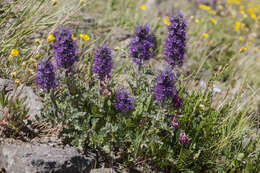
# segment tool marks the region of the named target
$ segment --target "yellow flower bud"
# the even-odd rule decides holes
[[[41,42],[40,39],[35,39],[35,43],[36,45],[40,45]]]
[[[145,5],[141,5],[143,6],[140,6],[140,9],[144,11],[146,10],[146,6]]]
[[[34,56],[36,58],[40,57],[40,53],[37,51]]]
[[[22,64],[22,68],[26,68],[26,62],[23,62]]]
[[[17,73],[15,72],[17,71],[15,71],[11,73],[11,77],[14,78],[16,78]]]
[[[18,79],[16,79],[15,82],[18,86],[20,84],[20,80]]]
[[[243,47],[240,49],[240,53],[244,52],[248,49],[247,48]]]
[[[163,23],[168,26],[172,25],[171,24],[169,21],[168,17],[163,17],[165,18],[162,18]]]
[[[32,76],[34,74],[34,70],[32,69],[28,69],[28,71]]]
[[[209,38],[207,37],[209,36],[208,33],[203,33],[203,37],[205,38]]]

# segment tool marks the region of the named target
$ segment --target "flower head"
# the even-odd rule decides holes
[[[39,63],[37,68],[36,79],[37,84],[43,89],[47,89],[54,88],[57,84],[56,78],[54,70],[54,67],[50,61],[46,59],[47,60],[44,60]]]
[[[140,9],[144,11],[146,10],[146,5],[142,5],[141,7],[140,5]]]
[[[47,41],[50,42],[54,41],[55,40],[55,36],[53,34],[49,34],[47,38]]]
[[[161,71],[157,77],[156,82],[156,84],[154,88],[153,88],[155,100],[158,102],[159,102],[163,99],[169,97],[173,97],[175,94],[175,81],[176,81],[174,73],[169,69],[164,70],[166,71]]]
[[[178,96],[180,95],[176,94],[173,96],[173,100],[172,98],[173,107],[174,109],[178,109],[182,106],[183,102],[183,100]]]
[[[97,78],[101,79],[110,78],[110,74],[112,69],[112,62],[111,49],[107,47],[106,43],[105,45],[101,46],[97,49],[96,54],[95,53],[92,69],[93,73],[95,73]]]
[[[11,52],[11,56],[14,57],[18,56],[19,55],[19,51],[16,49],[12,49]]]
[[[117,90],[116,95],[116,108],[118,111],[125,112],[131,110],[133,110],[134,109],[133,104],[133,100],[131,96],[130,97],[129,93],[123,90]]]
[[[71,30],[65,27],[60,27],[55,33],[55,37],[53,49],[54,49],[54,55],[56,59],[56,63],[58,67],[66,68],[67,69],[71,67],[75,62],[77,60],[76,53],[76,47],[74,42],[72,39],[72,35]]]
[[[173,67],[176,65],[181,66],[182,66],[185,52],[186,50],[185,51],[186,42],[185,44],[186,38],[186,33],[185,31],[187,26],[185,20],[181,14],[180,14],[170,18],[170,22],[171,24],[172,25],[168,26],[168,36],[164,44],[165,48],[164,49],[164,56],[167,63]]]
[[[80,36],[83,40],[87,41],[91,39],[90,38],[87,34],[80,34]]]
[[[176,118],[174,117],[172,122],[174,130],[177,128],[179,123],[178,122]]]
[[[150,28],[146,25],[141,25],[143,26],[138,26],[136,29],[135,34],[132,38],[129,47],[129,51],[131,56],[136,64],[141,65],[143,59],[144,60],[148,60],[154,55],[154,51],[156,48],[156,40],[154,34],[150,33]]]
[[[188,138],[185,133],[186,132],[182,131],[181,132],[178,139],[180,143],[180,144],[185,145],[187,145],[189,142]]]

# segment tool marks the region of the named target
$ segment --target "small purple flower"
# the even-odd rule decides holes
[[[174,117],[172,122],[174,130],[177,129],[179,123],[178,122],[176,118]]]
[[[173,67],[176,65],[181,66],[182,66],[185,52],[186,52],[185,48],[186,46],[186,42],[185,44],[186,38],[186,33],[185,31],[187,27],[186,22],[182,15],[180,14],[178,15],[177,15],[170,17],[170,26],[168,26],[168,36],[164,44],[164,56],[167,63]]]
[[[134,109],[133,104],[133,100],[131,96],[130,96],[128,92],[121,90],[117,90],[116,95],[116,108],[118,111],[125,112],[131,110],[133,110]]]
[[[144,60],[148,60],[154,55],[154,51],[156,48],[156,40],[154,34],[150,33],[150,29],[148,25],[144,25],[136,27],[136,31],[134,36],[132,38],[129,47],[130,56],[132,57],[134,62],[139,65],[141,65],[143,59]]]
[[[65,27],[61,27],[53,34],[55,35],[54,46],[53,44],[54,55],[56,59],[56,63],[58,67],[64,68],[68,69],[69,68],[74,64],[77,59],[76,54],[76,47],[74,42],[72,39],[72,35],[71,30]]]
[[[50,90],[48,89],[54,88],[57,84],[56,78],[55,76],[54,67],[51,62],[47,59],[40,62],[37,67],[36,78],[36,83],[43,89]]]
[[[190,143],[189,142],[188,138],[185,133],[186,132],[182,131],[181,132],[178,139],[179,139],[179,141],[182,145],[186,145]]]
[[[180,98],[178,94],[175,94],[172,100],[173,104],[173,108],[175,109],[179,109],[182,105],[183,104],[183,100]]]
[[[110,74],[112,69],[112,62],[111,49],[107,47],[107,44],[104,44],[106,45],[101,46],[97,49],[96,54],[95,53],[92,69],[93,73],[95,73],[97,78],[101,79],[110,78]]]
[[[173,97],[175,93],[175,83],[176,81],[174,73],[169,68],[164,71],[161,71],[157,77],[156,82],[156,84],[154,88],[153,88],[155,99],[158,102],[160,102],[163,98],[168,97]]]

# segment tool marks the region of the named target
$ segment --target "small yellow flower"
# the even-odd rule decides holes
[[[242,53],[246,51],[248,49],[244,47],[243,46],[240,50],[240,53]]]
[[[19,79],[15,79],[15,82],[18,86],[20,84],[20,80]]]
[[[241,24],[240,21],[236,21],[235,24],[234,29],[235,31],[239,31],[240,29]]]
[[[239,39],[242,43],[244,41],[244,37],[240,36]]]
[[[37,51],[34,56],[35,58],[39,58],[40,57],[40,53]]]
[[[35,41],[34,41],[36,45],[40,45],[41,42],[40,39],[35,39]]]
[[[255,19],[257,18],[255,13],[253,9],[254,8],[250,8],[249,7],[248,12],[250,16],[253,20],[257,20]]]
[[[163,23],[168,26],[172,25],[171,24],[169,21],[169,18],[167,17],[163,17],[165,18],[162,18]]]
[[[49,34],[47,40],[49,42],[51,42],[55,40],[55,38],[53,34]]]
[[[217,23],[217,21],[215,19],[211,18],[210,20],[212,24],[216,25]]]
[[[14,57],[18,56],[19,55],[19,51],[16,49],[12,49],[11,52],[11,56]]]
[[[17,73],[15,72],[17,71],[15,71],[11,73],[11,77],[14,78],[16,78]]]
[[[199,19],[196,19],[195,22],[196,23],[198,24],[200,22]]]
[[[86,0],[80,0],[79,2],[80,6],[82,6],[86,4]]]
[[[205,5],[200,5],[199,7],[200,9],[210,11],[211,9],[209,6]]]
[[[207,37],[209,36],[208,33],[203,33],[203,37],[205,38],[209,38]]]
[[[24,62],[22,64],[22,68],[26,69],[24,68],[26,68],[26,64],[28,63]]]
[[[34,70],[32,69],[28,69],[28,71],[32,76],[34,74]]]
[[[144,11],[146,10],[146,6],[145,5],[141,5],[143,6],[140,6],[140,9]]]
[[[87,34],[80,34],[80,36],[83,40],[87,41],[91,39],[90,38]]]
[[[75,42],[76,38],[72,33],[72,40],[74,40]]]
[[[218,5],[218,9],[221,10],[225,9],[224,8],[222,5]]]
[[[33,65],[36,69],[37,67],[37,62],[33,63]]]

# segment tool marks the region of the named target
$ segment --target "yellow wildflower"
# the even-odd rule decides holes
[[[35,39],[35,41],[34,41],[36,45],[40,45],[41,42],[40,39]]]
[[[163,23],[168,26],[172,25],[171,24],[169,21],[169,18],[167,17],[163,17],[165,18],[162,18]]]
[[[254,12],[253,8],[249,8],[248,11],[248,12],[250,16],[253,20],[257,20],[255,19],[257,18],[255,13]]]
[[[235,24],[234,28],[236,30],[234,31],[239,31],[240,29],[240,25],[241,25],[240,21],[236,21]]]
[[[76,38],[72,33],[72,40],[74,40],[75,42]]]
[[[146,6],[145,5],[141,5],[143,6],[140,6],[140,9],[144,11],[146,10]]]
[[[208,33],[203,33],[203,37],[205,38],[209,38],[207,37],[209,36]]]
[[[196,19],[195,22],[196,23],[198,24],[200,22],[199,19]]]
[[[32,76],[34,74],[34,70],[32,69],[28,69],[28,71]]]
[[[91,39],[90,38],[87,34],[80,34],[80,37],[84,40],[86,41]]]
[[[55,40],[55,38],[53,34],[49,34],[47,40],[49,42],[51,42]]]
[[[217,23],[217,21],[215,19],[211,18],[210,20],[212,24],[216,25]]]
[[[210,11],[211,9],[209,6],[205,5],[200,5],[199,8],[203,10]]]
[[[18,79],[16,79],[15,82],[18,86],[20,84],[20,80]]]
[[[225,9],[224,8],[222,5],[218,5],[218,9],[221,10]]]
[[[16,49],[12,49],[11,52],[11,56],[14,57],[18,56],[19,55],[19,51]]]
[[[243,47],[240,49],[240,53],[244,52],[248,49],[247,48]]]
[[[14,78],[16,78],[17,73],[15,72],[17,71],[15,71],[11,73],[11,77]]]
[[[239,39],[241,42],[244,41],[244,37],[240,36]]]

